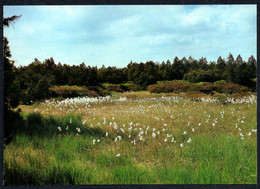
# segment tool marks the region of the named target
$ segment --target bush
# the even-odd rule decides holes
[[[52,94],[52,93],[49,89],[52,85],[54,82],[54,78],[51,76],[45,76],[41,78],[32,78],[30,83],[29,81],[21,90],[21,102],[24,104],[30,104],[34,101],[50,98]],[[18,77],[17,80],[19,80]]]
[[[196,91],[201,92],[207,94],[213,94],[214,88],[215,90],[214,84],[207,82],[203,82],[199,83],[195,85],[194,86],[191,90],[192,91]]]
[[[121,92],[125,92],[124,91],[120,86],[120,85],[113,84],[109,84],[106,89],[109,91]]]
[[[100,95],[94,90],[90,90],[86,87],[76,86],[70,86],[64,85],[66,86],[54,86],[50,88],[49,89],[51,93],[51,96],[54,97],[61,96],[65,98],[69,97],[86,96],[94,97],[98,97]]]
[[[140,85],[135,84],[131,81],[124,83],[120,85],[120,88],[125,91],[140,91],[145,89],[145,88],[140,86]]]
[[[88,89],[92,91],[95,91],[98,95],[102,96],[106,96],[111,94],[111,92],[105,89],[102,85],[97,85],[99,86],[89,86]]]
[[[153,93],[161,93],[176,92],[174,93],[186,92],[195,91],[207,94],[209,94],[213,95],[214,93],[215,92],[228,94],[239,93],[245,93],[250,91],[251,90],[247,87],[236,84],[231,83],[227,83],[227,82],[222,80],[214,83],[206,82],[201,82],[196,84],[187,82],[188,81],[183,81],[173,80],[175,81],[167,82],[162,82],[152,85],[148,86],[147,90]]]
[[[153,93],[162,93],[175,92],[177,93],[182,92],[186,92],[190,90],[194,84],[189,83],[176,80],[175,80],[171,82],[166,82],[158,84],[149,85],[147,89],[149,91]]]
[[[129,91],[129,90],[128,86],[124,85],[121,84],[120,87],[123,91]]]
[[[230,83],[228,83],[224,81],[219,81],[214,83],[215,89],[216,92],[221,93],[226,93],[228,94],[246,92],[250,91],[251,90],[247,87],[236,84]]]
[[[105,87],[107,91],[112,92],[110,91],[120,92],[133,91],[137,91],[144,90],[144,88],[139,86],[139,85],[131,83],[132,82],[127,82],[129,83],[122,84],[118,85],[120,84],[110,84],[106,83],[102,85]]]
[[[131,91],[139,91],[144,90],[144,87],[139,86],[141,85],[133,84],[129,84],[131,85],[127,85],[128,89]]]

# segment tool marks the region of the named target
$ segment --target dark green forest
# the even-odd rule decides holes
[[[120,84],[131,82],[139,86],[139,88],[145,90],[150,85],[154,84],[159,81],[186,80],[193,83],[204,82],[213,82],[221,80],[240,85],[246,86],[254,90],[255,86],[255,82],[252,80],[256,78],[256,59],[252,56],[245,62],[239,54],[235,60],[230,52],[226,60],[219,56],[217,62],[207,62],[207,58],[202,58],[198,60],[193,59],[192,57],[180,59],[176,56],[171,63],[170,59],[161,63],[152,61],[148,61],[145,63],[130,62],[125,68],[109,67],[103,66],[99,68],[92,66],[88,66],[84,63],[71,66],[67,64],[55,63],[54,59],[52,58],[47,59],[42,62],[36,59],[30,64],[26,66],[22,66],[18,68],[14,67],[14,73],[15,77],[13,82],[18,90],[20,91],[20,101],[25,103],[50,97],[50,93],[49,89],[51,86],[72,85],[91,87],[99,86],[103,83]]]

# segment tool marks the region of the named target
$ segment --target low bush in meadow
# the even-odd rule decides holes
[[[127,90],[124,91],[140,91],[145,89],[139,85],[135,84],[132,82],[128,82],[124,83],[120,86],[127,87]]]
[[[109,91],[122,92],[126,91],[122,89],[120,85],[113,84],[109,84],[106,89]],[[127,91],[127,88],[123,88],[126,89]]]
[[[230,83],[225,82],[227,81],[218,81],[214,83],[207,82],[193,83],[182,81],[176,80],[174,80],[170,82],[160,82],[156,84],[148,86],[147,90],[151,92],[152,93],[165,93],[172,92],[176,93],[187,92],[195,91],[207,94],[214,94],[214,92],[230,94],[237,93],[246,93],[252,91],[247,87],[236,84]]]
[[[190,88],[194,85],[190,83],[182,81],[175,80],[171,82],[166,82],[150,85],[148,86],[147,90],[153,93],[161,93],[176,92],[174,93],[186,92],[190,90]]]
[[[132,82],[129,82],[121,84],[116,84],[104,83],[103,85],[106,89],[107,91],[112,92],[112,91],[117,92],[135,91],[139,91],[144,90],[144,88],[139,86],[140,85],[135,84]]]
[[[49,88],[52,97],[59,96],[61,96],[65,98],[70,97],[83,96],[98,97],[99,95],[95,90],[91,90],[86,87],[80,86],[70,86],[64,85],[66,86],[54,86]]]
[[[219,92],[220,93],[225,93],[229,94],[238,93],[244,93],[250,91],[250,89],[248,87],[232,83],[228,83],[228,82],[221,80],[223,81],[218,81],[214,83],[215,91]]]

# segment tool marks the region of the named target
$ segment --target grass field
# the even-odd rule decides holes
[[[35,103],[29,106],[20,106],[24,119],[25,125],[15,136],[12,142],[5,146],[4,153],[4,180],[6,185],[33,184],[41,185],[48,184],[257,184],[257,173],[256,102],[256,96],[250,96],[240,99],[228,99],[220,101],[205,95],[201,98],[194,98],[169,93],[165,94],[153,94],[143,91],[138,92],[115,93],[112,97],[94,98],[82,98],[68,99],[61,101],[46,101],[42,103]]]

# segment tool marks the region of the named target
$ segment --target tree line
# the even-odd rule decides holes
[[[217,61],[213,61],[207,62],[207,58],[202,58],[198,60],[192,58],[192,57],[180,59],[176,56],[173,61],[168,60],[161,63],[150,61],[143,63],[130,62],[125,68],[110,67],[112,66],[98,68],[95,66],[86,66],[84,62],[79,65],[71,65],[58,63],[57,65],[52,57],[41,62],[37,58],[30,64],[26,66],[14,67],[15,76],[14,83],[15,87],[21,91],[21,97],[24,102],[41,99],[48,97],[48,87],[55,85],[63,85],[96,86],[104,83],[121,84],[130,81],[140,86],[144,89],[149,85],[156,83],[157,81],[170,80],[186,80],[190,82],[214,82],[220,80],[255,88],[255,84],[252,80],[256,77],[256,60],[253,56],[249,57],[248,61],[244,61],[240,55],[238,55],[235,60],[233,56],[230,52],[226,60],[220,56]]]

